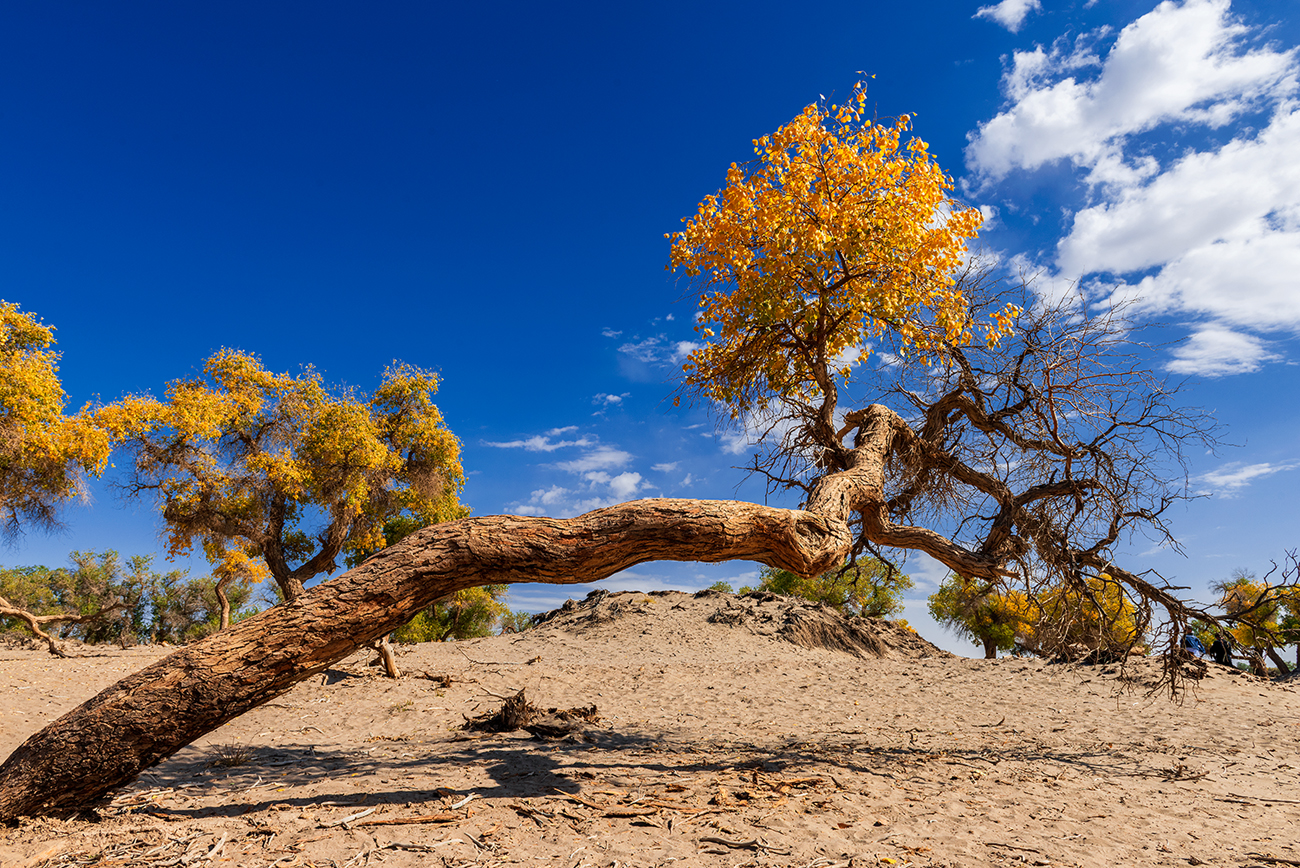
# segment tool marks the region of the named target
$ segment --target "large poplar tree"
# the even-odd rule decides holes
[[[950,199],[951,183],[903,119],[887,125],[868,121],[861,87],[845,105],[812,105],[772,135],[755,142],[752,162],[731,166],[723,186],[672,239],[672,261],[700,293],[702,346],[690,359],[682,397],[715,404],[759,441],[754,469],[802,500],[795,510],[733,501],[650,499],[616,505],[570,519],[491,516],[432,524],[316,589],[135,673],[31,737],[0,768],[0,818],[74,811],[200,736],[398,626],[435,600],[465,587],[521,582],[584,583],[653,560],[749,560],[810,577],[860,554],[921,550],[963,576],[1006,585],[1042,582],[1083,589],[1105,569],[1144,609],[1163,605],[1174,625],[1197,613],[1160,582],[1114,565],[1120,540],[1136,529],[1170,540],[1161,513],[1180,497],[1181,445],[1208,437],[1206,419],[1174,405],[1171,391],[1143,368],[1129,329],[1113,312],[1098,316],[1066,300],[1051,303],[1023,287],[1004,292],[966,262],[980,214]]]

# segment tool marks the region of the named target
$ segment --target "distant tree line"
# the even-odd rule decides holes
[[[982,648],[989,659],[1002,652],[1057,658],[1109,660],[1121,657],[1146,644],[1151,627],[1150,616],[1123,593],[1120,584],[1106,573],[1098,573],[1081,587],[1040,589],[1033,593],[1005,588],[991,583],[952,574],[928,600],[930,614],[940,623]],[[1185,630],[1207,648],[1220,636],[1239,665],[1267,678],[1270,674],[1288,675],[1300,667],[1300,593],[1295,588],[1296,558],[1294,553],[1262,579],[1246,569],[1236,569],[1229,579],[1211,585],[1216,596],[1215,605],[1228,627],[1220,627],[1200,619],[1190,619]],[[1295,646],[1293,664],[1282,656],[1289,646]]]
[[[37,616],[49,618],[49,633],[59,640],[75,640],[89,644],[114,643],[124,646],[146,643],[180,644],[202,638],[220,627],[222,606],[215,589],[218,581],[214,576],[191,577],[183,570],[160,571],[153,568],[153,556],[134,556],[123,560],[116,551],[71,553],[69,567],[25,566],[0,569],[0,598]],[[240,583],[227,591],[233,622],[258,612],[251,587]],[[29,633],[28,625],[16,615],[0,615],[0,629],[10,636]]]

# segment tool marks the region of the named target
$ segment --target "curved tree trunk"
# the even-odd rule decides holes
[[[334,580],[175,653],[113,685],[28,739],[0,767],[0,822],[34,814],[72,814],[199,737],[388,633],[437,599],[461,589],[491,583],[543,582],[569,584],[597,581],[634,565],[655,560],[752,560],[805,575],[817,574],[840,563],[851,545],[850,529],[841,518],[738,502],[647,500],[614,506],[568,520],[498,516],[460,520],[423,529]]]
[[[227,584],[233,580],[235,576],[226,576],[217,581],[215,588],[215,594],[218,598],[220,609],[219,631],[223,631],[229,628],[230,624],[231,608],[230,602],[225,590]]]

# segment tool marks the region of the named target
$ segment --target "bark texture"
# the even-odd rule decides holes
[[[640,563],[657,560],[708,561],[751,560],[810,576],[839,564],[853,543],[844,515],[823,515],[738,502],[663,499],[631,502],[565,520],[503,516],[466,519],[425,528],[346,573],[286,603],[181,650],[110,687],[28,739],[0,767],[0,822],[26,815],[68,815],[76,813],[183,746],[395,629],[435,600],[463,588],[492,583],[541,582],[571,584],[597,581]]]

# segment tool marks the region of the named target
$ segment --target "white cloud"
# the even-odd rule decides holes
[[[1280,52],[1267,47],[1248,50],[1242,45],[1249,29],[1229,19],[1229,0],[1187,0],[1183,3],[1165,2],[1123,29],[1103,62],[1092,50],[1092,43],[1108,35],[1103,30],[1073,44],[1058,43],[1049,51],[1016,52],[1003,83],[1011,105],[972,134],[966,155],[968,166],[988,182],[998,180],[1014,169],[1033,169],[1064,158],[1094,170],[1093,183],[1131,182],[1154,171],[1150,159],[1123,160],[1121,153],[1126,137],[1172,122],[1221,127],[1268,99],[1275,99],[1296,90],[1295,51]],[[1083,81],[1077,72],[1100,67],[1097,77]]]
[[[507,510],[513,514],[567,518],[629,500],[644,487],[644,481],[639,473],[629,472],[614,475],[601,471],[592,471],[581,475],[587,486],[581,489],[553,485],[548,488],[534,490],[527,501],[512,504]]]
[[[1273,231],[1293,233],[1300,229],[1300,119],[1300,103],[1284,100],[1266,128],[1252,139],[1236,138],[1216,151],[1187,153],[1147,185],[1126,187],[1111,199],[1078,212],[1069,235],[1058,244],[1058,266],[1068,273],[1131,272],[1176,259],[1186,251],[1226,240],[1256,238]]]
[[[1174,373],[1216,376],[1253,372],[1266,362],[1277,360],[1277,356],[1266,349],[1262,341],[1252,336],[1221,328],[1207,327],[1196,332],[1173,352],[1174,359],[1165,366]]]
[[[670,341],[663,335],[656,335],[634,342],[626,343],[619,347],[619,351],[638,361],[649,364],[681,364],[693,350],[699,349],[702,345],[693,341]]]
[[[606,406],[611,405],[621,404],[625,398],[629,397],[631,393],[612,394],[600,393],[592,397],[592,403],[599,404]]]
[[[611,505],[619,501],[614,498],[577,491],[553,484],[550,488],[534,490],[528,501],[511,505],[508,510],[511,514],[565,518],[571,517]]]
[[[1196,481],[1205,484],[1209,490],[1229,498],[1255,480],[1300,467],[1300,462],[1276,464],[1266,462],[1246,465],[1239,462],[1232,462],[1218,469],[1196,477]]]
[[[1056,246],[1053,278],[1084,281],[1091,294],[1113,301],[1136,301],[1138,312],[1176,315],[1192,320],[1191,335],[1167,364],[1169,371],[1217,376],[1250,372],[1279,357],[1256,332],[1300,331],[1300,292],[1295,291],[1295,275],[1300,273],[1300,103],[1295,99],[1300,73],[1296,48],[1285,50],[1255,40],[1261,33],[1231,17],[1229,0],[1168,0],[1122,29],[1107,52],[1099,49],[1107,34],[1102,30],[1073,42],[1016,53],[1003,79],[1008,107],[970,136],[967,163],[987,185],[1018,169],[1031,170],[1064,159],[1079,168],[1093,200],[1070,218],[1070,228]],[[1175,152],[1158,148],[1166,126],[1180,139],[1198,141],[1203,132],[1219,129],[1218,141]],[[1160,128],[1159,135],[1136,138]]]
[[[620,500],[627,500],[639,491],[642,486],[642,478],[639,473],[631,472],[625,472],[605,481],[612,495]]]
[[[594,445],[595,441],[584,436],[576,440],[564,440],[554,441],[550,438],[577,430],[576,426],[553,429],[544,435],[538,435],[525,439],[501,442],[484,441],[484,445],[500,448],[522,448],[527,451],[540,452],[551,452],[562,448],[575,447],[585,447]]]
[[[629,462],[633,456],[629,453],[609,446],[601,446],[573,460],[556,464],[559,469],[575,473],[583,473],[595,470],[605,470],[622,466]]]
[[[1013,33],[1018,32],[1029,12],[1041,10],[1040,0],[1002,0],[994,6],[980,7],[973,17],[978,18],[987,18],[996,22]]]
[[[661,463],[653,465],[651,469],[657,472],[670,472],[676,469],[678,465],[677,461],[669,463]]]
[[[608,338],[616,338],[622,335],[622,331],[609,328],[606,328],[601,331],[602,335]]]

